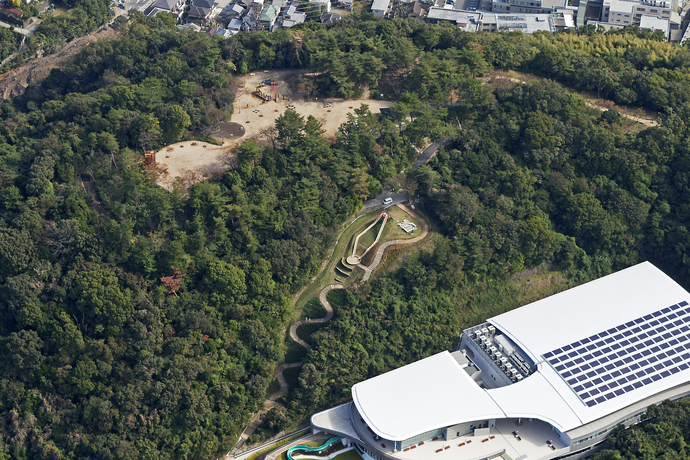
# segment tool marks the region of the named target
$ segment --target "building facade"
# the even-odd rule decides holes
[[[484,323],[464,330],[457,351],[441,353],[354,385],[351,402],[316,414],[311,419],[313,431],[340,435],[355,446],[364,460],[413,460],[429,458],[528,460],[580,460],[599,450],[612,430],[621,424],[627,426],[643,420],[648,407],[668,399],[678,399],[690,396],[690,294],[650,263],[644,263],[490,319]]]

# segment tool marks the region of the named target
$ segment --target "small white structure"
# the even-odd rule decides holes
[[[411,233],[418,228],[415,224],[410,221],[406,219],[398,223],[398,226],[402,229],[407,233]]]
[[[482,13],[462,11],[460,10],[437,7],[430,7],[426,19],[431,22],[437,23],[446,22],[450,22],[454,24],[459,28],[467,32],[476,32],[481,30],[482,19]]]
[[[309,0],[310,5],[314,7],[318,7],[321,13],[326,12],[330,12],[331,5],[330,0]]]
[[[390,0],[374,0],[372,3],[371,10],[375,17],[383,18],[388,10],[390,4]]]

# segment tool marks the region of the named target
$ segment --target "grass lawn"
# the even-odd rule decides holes
[[[379,212],[375,211],[360,217],[347,227],[340,237],[332,254],[328,263],[323,270],[310,285],[306,287],[298,299],[295,303],[295,307],[296,313],[301,315],[301,311],[309,300],[317,296],[321,289],[327,285],[335,283],[336,274],[334,268],[338,261],[346,255],[348,249],[351,249],[355,236],[370,224]],[[337,276],[342,279],[342,276]]]
[[[327,313],[316,296],[308,300],[302,310],[301,318],[306,318],[317,319],[326,317]]]
[[[513,277],[506,279],[497,279],[484,282],[478,282],[461,289],[458,293],[458,311],[462,329],[481,323],[487,318],[495,316],[552,295],[578,285],[563,272],[542,270],[537,274],[525,278]]]
[[[361,236],[358,242],[358,246],[356,254],[361,256],[364,252],[374,241],[382,225],[383,219],[381,219],[374,227]],[[373,220],[369,223],[373,222]]]
[[[337,456],[332,459],[334,460],[362,460],[362,459],[357,452],[356,449],[353,449],[338,455]]]
[[[380,241],[379,243],[396,239],[410,239],[419,235],[422,230],[420,222],[399,208],[397,207],[391,207],[387,209],[391,213],[391,218],[387,223]],[[407,220],[417,225],[418,229],[408,234],[401,228],[397,225],[397,221]]]
[[[656,120],[658,113],[651,110],[635,107],[631,107],[616,105],[609,101],[605,101],[595,92],[578,91],[564,86],[565,90],[571,94],[575,94],[581,97],[584,101],[589,102],[601,107],[605,107],[610,106],[622,114],[629,115],[650,120]],[[512,71],[496,73],[502,73],[511,78],[515,78],[525,82],[539,80],[544,78],[528,73]],[[626,132],[635,133],[647,128],[646,126],[633,120],[627,120],[632,123],[623,123],[623,128]],[[602,112],[592,109],[592,115],[597,118]]]
[[[328,302],[335,307],[345,304],[347,294],[345,290],[333,290],[328,293],[327,298]]]

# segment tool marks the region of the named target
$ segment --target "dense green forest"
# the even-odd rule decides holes
[[[620,428],[613,432],[610,438],[605,450],[592,456],[592,460],[623,460],[646,459],[681,460],[690,459],[690,402],[686,399],[678,402],[666,401],[659,406],[653,406],[649,408],[645,416],[646,422],[632,427],[627,430]]]
[[[688,163],[689,52],[630,29],[623,34],[471,34],[414,20],[379,21],[369,16],[346,18],[335,25],[306,24],[293,31],[242,33],[226,40],[177,30],[165,16],[150,19],[133,12],[129,24],[118,23],[119,38],[90,44],[73,61],[0,108],[0,371],[0,410],[3,414],[0,458],[25,459],[93,458],[102,459],[207,458],[230,447],[266,395],[276,365],[285,353],[281,331],[293,315],[291,298],[317,271],[344,221],[412,161],[424,139],[452,139],[430,164],[409,175],[410,193],[418,195],[437,232],[430,249],[406,258],[400,270],[380,276],[362,292],[340,292],[335,320],[314,336],[315,345],[289,396],[288,410],[271,412],[265,428],[276,430],[316,409],[348,397],[350,384],[454,345],[461,327],[517,305],[506,276],[547,261],[576,284],[648,258],[688,284]],[[396,98],[390,119],[376,116],[363,106],[344,122],[333,145],[324,141],[319,123],[289,110],[277,120],[275,138],[265,146],[246,141],[238,155],[239,163],[220,178],[170,193],[156,186],[140,163],[142,151],[194,135],[207,135],[232,112],[235,74],[269,68],[310,68],[320,75],[311,83],[317,95],[352,97],[368,85],[374,93]],[[612,111],[602,113],[589,109],[560,84],[664,112],[660,126],[640,131]],[[494,68],[518,69],[551,78],[490,91],[477,77]],[[82,182],[94,187],[103,206],[97,213],[84,193]]]
[[[4,61],[8,57],[17,50],[18,47],[21,40],[21,35],[7,28],[2,27],[0,30],[0,62]]]

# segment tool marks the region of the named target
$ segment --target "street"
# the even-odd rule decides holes
[[[42,20],[36,20],[26,28],[22,28],[15,25],[9,24],[5,22],[0,21],[0,26],[3,27],[8,28],[18,33],[29,36],[33,35],[40,24]]]
[[[364,214],[371,211],[375,210],[377,208],[382,208],[392,206],[398,203],[401,203],[408,200],[405,194],[384,190],[381,194],[372,199],[368,200],[363,203],[363,207],[360,212],[360,214]],[[383,200],[386,198],[392,198],[393,202],[387,205],[383,205]]]

